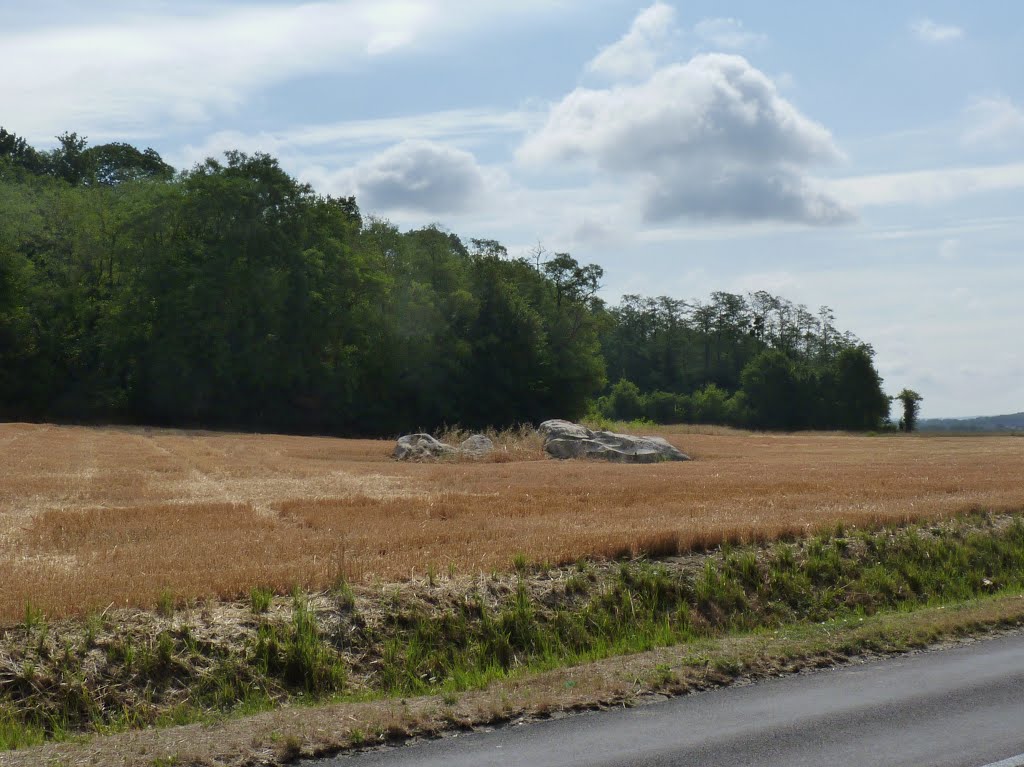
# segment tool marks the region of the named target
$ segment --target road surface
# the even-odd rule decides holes
[[[1024,767],[1024,635],[1011,635],[950,649],[911,655],[696,694],[636,708],[591,713],[448,738],[308,763],[317,767],[361,767],[415,765],[419,767],[477,767],[520,764],[535,767],[660,767],[757,765],[761,767],[808,765],[950,767]]]

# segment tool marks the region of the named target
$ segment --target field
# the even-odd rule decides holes
[[[581,557],[673,553],[729,540],[769,539],[842,524],[854,526],[945,516],[972,509],[1024,510],[1024,439],[1011,437],[857,436],[829,434],[770,435],[679,427],[651,428],[697,459],[691,463],[627,466],[547,460],[530,444],[498,461],[400,465],[389,458],[392,443],[381,441],[0,423],[0,625],[23,620],[27,603],[54,617],[125,605],[153,606],[162,598],[239,597],[258,584],[284,592],[292,587],[323,588],[340,578],[380,584],[436,573],[508,570],[517,554],[532,562],[565,563]]]

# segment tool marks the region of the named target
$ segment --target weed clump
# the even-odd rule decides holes
[[[297,593],[293,599],[291,625],[284,627],[266,622],[260,626],[253,651],[252,662],[261,674],[279,680],[289,689],[313,695],[321,695],[338,691],[343,688],[346,676],[344,664],[331,647],[322,639],[315,614],[305,597]]]
[[[262,587],[255,587],[250,592],[250,606],[253,613],[258,614],[266,613],[270,608],[273,598],[273,592],[269,589]]]

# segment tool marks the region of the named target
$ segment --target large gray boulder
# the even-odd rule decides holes
[[[460,456],[479,459],[494,451],[494,444],[489,438],[481,434],[472,435],[461,443],[457,448],[438,440],[429,434],[419,433],[402,436],[399,438],[391,456],[398,460],[434,460],[442,458]]]
[[[544,438],[544,449],[551,456],[559,459],[580,458],[598,459],[624,463],[656,463],[664,461],[687,461],[689,457],[660,437],[627,435],[604,431],[592,431],[578,424],[558,419],[542,422],[538,430]]]

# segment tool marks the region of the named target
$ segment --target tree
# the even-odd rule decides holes
[[[830,420],[840,428],[855,430],[877,429],[888,416],[891,402],[881,389],[882,380],[873,364],[873,352],[868,345],[845,348],[837,357],[834,366],[834,390],[830,396],[826,394],[826,414],[831,415]]]
[[[692,415],[694,422],[702,424],[725,424],[729,422],[732,411],[731,406],[731,399],[728,393],[714,384],[709,384],[692,395]]]
[[[913,390],[905,388],[895,397],[902,402],[903,412],[903,416],[900,422],[900,429],[908,433],[913,432],[916,427],[918,419],[920,403],[924,399],[920,394]]]
[[[0,159],[6,159],[14,166],[34,174],[40,175],[45,173],[47,161],[45,155],[39,152],[29,145],[25,139],[0,127]]]
[[[481,426],[583,416],[602,392],[599,407],[620,417],[752,425],[762,428],[875,428],[889,407],[868,348],[834,327],[830,309],[816,315],[771,294],[714,293],[706,303],[630,295],[611,308],[598,297],[603,271],[561,252],[548,256],[539,245],[531,258],[512,258],[498,240],[461,238],[437,225],[409,231],[361,214],[354,198],[327,198],[289,176],[270,155],[229,152],[176,175],[155,151],[115,142],[92,147],[75,133],[65,133],[52,151],[41,152],[0,128],[0,406],[8,417],[114,418],[133,421],[381,434],[448,423]]]
[[[750,413],[751,425],[765,429],[794,429],[800,426],[800,414],[798,398],[798,382],[792,361],[782,351],[773,350],[760,353],[742,371],[742,387]]]
[[[630,421],[641,417],[644,412],[644,401],[637,386],[628,380],[620,379],[612,388],[609,398],[610,415],[617,420]]]
[[[60,146],[49,153],[49,166],[50,174],[62,179],[72,185],[78,185],[88,181],[94,176],[93,159],[87,151],[87,138],[72,132],[63,134],[57,137]]]
[[[556,293],[556,302],[560,307],[564,299],[571,302],[586,303],[593,297],[600,288],[600,281],[603,276],[603,268],[593,264],[582,266],[567,253],[556,253],[552,259],[542,265],[543,272],[553,281]]]
[[[129,144],[116,142],[96,146],[85,150],[86,161],[85,165],[91,170],[92,180],[101,185],[114,186],[123,183],[148,179],[168,181],[174,174],[174,169],[162,160],[159,154],[151,148],[141,151]]]

